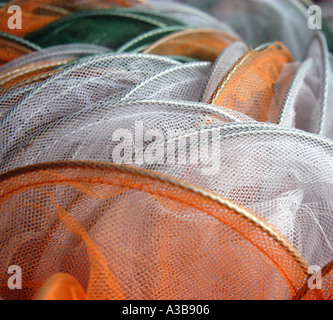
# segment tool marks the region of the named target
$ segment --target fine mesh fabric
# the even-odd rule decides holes
[[[71,294],[91,299],[250,299],[262,298],[292,299],[306,282],[305,264],[290,245],[268,226],[257,220],[256,216],[224,199],[190,185],[149,172],[108,164],[61,162],[30,167],[0,176],[1,208],[7,212],[7,216],[1,216],[1,224],[5,237],[1,243],[2,260],[0,266],[2,270],[13,261],[25,268],[24,290],[9,290],[5,284],[6,278],[1,278],[0,294],[5,299],[25,299],[52,296],[52,292],[59,292],[58,299]],[[45,290],[37,291],[47,279],[53,285]],[[70,284],[57,291],[61,283]],[[15,221],[16,228],[11,228],[10,221]],[[24,219],[27,215],[31,216],[31,223]],[[18,215],[17,207],[25,208]],[[246,270],[239,266],[246,266]]]
[[[8,88],[27,79],[30,79],[46,73],[51,70],[58,69],[62,66],[65,65],[74,60],[82,57],[106,53],[111,51],[105,47],[87,44],[71,44],[67,45],[56,46],[46,49],[40,50],[13,60],[0,68],[0,86],[3,88]]]
[[[69,14],[74,11],[92,8],[99,8],[104,9],[113,8],[119,6],[129,6],[146,2],[143,0],[88,0],[90,1],[74,0],[12,0],[8,1],[0,7],[0,31],[12,34],[17,36],[24,37],[29,33],[38,30],[51,23]],[[22,16],[22,24],[25,28],[10,28],[8,24],[8,18],[17,12],[18,6]],[[12,6],[13,11],[9,10]]]
[[[103,98],[108,96],[121,98],[126,93],[135,85],[160,71],[181,63],[170,59],[156,56],[128,54],[119,55],[109,54],[85,60],[66,69],[36,86],[24,96],[20,87],[15,93],[19,96],[15,97],[11,91],[2,97],[1,105],[2,109],[2,116],[0,127],[2,139],[0,153],[4,156],[12,150],[23,146],[25,142],[36,133],[42,129],[44,125],[82,109]]]
[[[332,38],[325,18],[322,30],[313,30],[307,25],[309,0],[69,0],[9,0],[0,4],[0,213],[0,300],[168,299],[267,299],[308,300],[333,299],[333,72]],[[21,291],[8,288],[8,267],[21,266],[23,273]],[[21,6],[23,16],[22,29],[9,29],[9,5]],[[315,266],[321,268],[322,288],[314,290],[309,284]]]
[[[186,4],[174,2],[171,3],[167,1],[165,2],[153,0],[149,0],[144,7],[163,12],[172,16],[176,17],[181,20],[194,27],[201,28],[207,28],[221,30],[226,32],[231,35],[235,37],[239,37],[233,28],[219,19],[214,18],[213,16],[206,13],[192,6]]]
[[[207,12],[221,21],[230,25],[250,47],[257,47],[265,43],[276,41],[282,41],[288,48],[296,60],[302,59],[312,35],[317,31],[311,30],[307,25],[309,16],[306,8],[299,0],[208,0],[203,2],[198,0],[188,0],[187,3],[203,8]]]
[[[228,109],[224,109],[201,103],[155,100],[142,100],[134,102],[124,102],[120,104],[114,104],[108,99],[104,99],[95,105],[55,122],[48,126],[34,138],[30,140],[28,144],[3,162],[0,172],[4,172],[24,165],[42,162],[60,160],[91,160],[120,162],[129,157],[136,151],[141,151],[142,145],[147,145],[153,141],[169,137],[177,136],[181,133],[188,132],[195,128],[206,127],[224,123],[252,121],[252,119],[244,119],[244,116],[235,113],[230,113]],[[140,144],[134,137],[138,138],[143,134],[144,142]],[[126,140],[120,143],[124,134]]]
[[[276,125],[259,123],[247,124],[241,123],[218,125],[213,128],[204,128],[193,130],[177,137],[161,140],[151,144],[131,158],[124,159],[124,163],[138,165],[143,168],[160,172],[202,187],[253,211],[288,239],[310,265],[324,266],[332,260],[333,253],[332,212],[333,207],[332,196],[332,140],[293,129],[282,129]],[[175,147],[177,157],[168,159],[167,154],[164,150],[169,150]],[[143,155],[150,155],[154,158],[152,162],[140,164]]]
[[[40,47],[22,39],[5,33],[4,32],[0,32],[0,67],[4,64],[23,55],[28,54],[35,51],[40,49]]]
[[[221,52],[230,44],[240,39],[238,39],[222,31],[211,29],[192,29],[190,30],[180,31],[164,37],[151,45],[142,52],[151,54],[164,55],[187,56],[198,60],[215,61]]]
[[[41,29],[27,35],[26,39],[38,44],[43,47],[68,43],[91,43],[106,46],[113,49],[119,48],[129,41],[145,32],[151,31],[157,28],[176,25],[185,25],[172,19],[168,21],[165,16],[145,14],[145,11],[139,12],[121,9],[107,10],[98,10],[85,10],[73,13],[48,25]]]
[[[268,45],[247,52],[237,61],[223,78],[208,101],[208,103],[221,106],[242,112],[258,121],[265,122],[277,122],[282,105],[274,104],[279,100],[273,99],[275,86],[274,85],[278,79],[285,64],[292,62],[292,57],[288,49],[280,43]],[[234,90],[237,86],[238,90]]]

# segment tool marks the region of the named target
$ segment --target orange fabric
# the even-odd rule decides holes
[[[4,89],[8,88],[21,82],[36,78],[42,78],[44,74],[46,78],[48,73],[48,72],[64,64],[73,60],[74,59],[63,59],[65,60],[44,61],[31,63],[12,70],[9,70],[3,73],[0,73],[0,86]]]
[[[280,112],[279,106],[272,101],[274,93],[274,85],[280,74],[284,65],[293,61],[292,57],[288,49],[280,43],[276,43],[260,50],[252,50],[244,54],[225,76],[216,89],[209,101],[209,103],[239,111],[253,118],[258,121],[267,122],[269,115],[272,122],[276,122]]]
[[[172,55],[189,57],[200,60],[215,61],[219,54],[231,43],[238,40],[222,31],[210,29],[193,29],[189,30],[183,31],[173,33],[159,40],[143,51],[146,53],[161,55]]]
[[[30,52],[34,51],[22,45],[8,39],[4,39],[0,37],[0,65],[2,65],[25,54],[32,53]]]
[[[34,298],[34,300],[85,300],[86,296],[84,291],[82,287],[77,280],[73,277],[67,274],[60,273],[52,276],[45,282]]]
[[[114,299],[260,299],[270,297],[278,299],[292,299],[307,281],[307,265],[291,245],[271,228],[251,213],[217,196],[198,188],[161,175],[127,166],[89,162],[71,162],[67,161],[35,165],[0,175],[0,209],[4,214],[0,216],[0,224],[6,231],[0,243],[0,255],[5,257],[0,265],[0,294],[4,299],[61,298]],[[6,268],[14,263],[23,269],[22,290],[9,290],[6,286]]]
[[[29,33],[35,31],[56,20],[76,10],[92,8],[98,9],[99,8],[113,8],[116,6],[120,6],[127,7],[144,1],[142,0],[94,0],[89,2],[73,0],[45,0],[41,1],[37,0],[11,0],[0,8],[0,31],[12,34],[20,37],[24,37]],[[10,29],[8,26],[8,19],[13,15],[8,12],[8,8],[12,5],[17,5],[21,7],[22,15],[22,29]]]

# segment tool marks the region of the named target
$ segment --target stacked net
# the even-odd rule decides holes
[[[324,23],[324,31],[307,28],[309,1],[252,0],[169,1],[90,0],[52,1],[12,0],[0,6],[0,16],[7,16],[0,24],[0,74],[0,211],[4,213],[0,218],[0,298],[8,299],[332,299],[333,233],[333,61],[328,26]],[[19,5],[23,13],[23,30],[6,30],[9,5]],[[23,290],[9,290],[7,268],[13,265],[24,269]],[[309,286],[313,266],[321,267],[322,290],[314,290]]]
[[[328,139],[292,129],[282,129],[274,125],[257,123],[249,124],[240,123],[218,125],[211,128],[199,128],[178,136],[154,142],[128,158],[122,159],[122,163],[137,165],[146,169],[157,171],[194,184],[220,195],[254,212],[288,239],[310,265],[323,266],[331,261],[333,253],[332,240],[332,191],[332,141]]]
[[[0,51],[1,57],[0,62],[0,66],[6,63],[23,55],[28,54],[35,51],[40,49],[40,47],[20,38],[1,32],[0,33],[0,41],[1,47]]]
[[[231,43],[239,40],[222,31],[207,29],[195,29],[177,32],[164,37],[151,45],[142,52],[147,53],[160,55],[179,56],[191,57],[197,60],[215,61],[221,52]]]
[[[283,66],[292,61],[292,57],[286,47],[279,43],[267,45],[245,53],[230,69],[226,75],[222,79],[209,99],[208,102],[212,104],[226,107],[243,113],[261,122],[276,122],[279,115],[281,106],[275,104],[276,100],[273,99],[274,91],[274,86],[282,71]],[[286,80],[290,82],[291,78]]]
[[[1,208],[8,213],[1,216],[1,225],[4,235],[0,247],[3,258],[0,267],[4,272],[7,265],[14,262],[26,270],[22,290],[10,290],[4,285],[8,279],[1,278],[1,295],[4,299],[41,298],[59,298],[121,299],[292,299],[306,282],[306,264],[289,243],[251,213],[229,201],[191,185],[150,172],[110,164],[79,162],[59,162],[23,168],[1,176]],[[50,286],[38,290],[47,279]]]
[[[103,9],[98,10],[85,10],[77,12],[49,24],[43,28],[27,35],[26,39],[38,44],[43,47],[68,43],[91,43],[106,46],[112,49],[117,49],[129,41],[145,32],[153,31],[155,29],[170,26],[184,26],[185,24],[166,15],[160,14],[150,14],[143,10],[127,10],[121,9],[109,10]]]
[[[0,171],[3,172],[32,163],[67,159],[92,160],[118,162],[126,161],[134,152],[141,152],[143,147],[148,145],[153,141],[158,139],[177,137],[180,133],[189,132],[194,128],[207,127],[219,124],[245,121],[252,122],[250,118],[246,119],[237,113],[232,114],[225,110],[221,110],[205,104],[188,102],[153,100],[142,100],[135,102],[124,102],[120,104],[114,104],[106,99],[97,104],[51,124],[47,126],[34,137],[30,137],[25,146],[7,156],[2,163]],[[143,141],[140,143],[141,134]]]
[[[47,74],[50,70],[58,69],[62,66],[66,65],[70,62],[83,57],[88,56],[106,53],[111,51],[107,48],[95,45],[70,44],[68,45],[55,46],[50,48],[37,51],[30,54],[27,54],[8,63],[4,66],[0,68],[0,86],[3,88],[7,88],[26,80]]]
[[[203,2],[196,0],[189,0],[188,3],[200,7],[215,17],[227,23],[246,41],[249,46],[256,47],[268,42],[277,41],[283,42],[289,49],[296,59],[302,58],[311,36],[318,31],[310,29],[307,24],[309,17],[306,6],[299,1],[271,0],[236,0],[211,0]]]
[[[74,11],[93,8],[113,8],[119,6],[129,6],[140,3],[144,3],[146,1],[134,0],[91,0],[87,1],[75,0],[12,0],[8,1],[0,7],[0,30],[17,36],[24,37],[29,33],[39,29],[69,14]],[[22,20],[19,26],[25,26],[20,28],[12,27],[8,22],[9,20],[15,27],[18,21],[14,19],[17,17],[17,14],[21,14],[21,18]]]

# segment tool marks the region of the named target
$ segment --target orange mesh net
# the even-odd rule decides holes
[[[192,30],[180,31],[164,37],[153,44],[143,51],[146,53],[162,55],[167,55],[184,56],[200,60],[215,61],[219,54],[231,43],[240,40],[222,31],[213,29],[190,29]]]
[[[65,161],[40,164],[11,171],[0,176],[1,234],[0,251],[3,258],[0,263],[1,273],[0,295],[5,299],[68,299],[293,299],[307,280],[307,265],[299,254],[283,237],[251,213],[223,198],[189,184],[155,173],[126,166],[102,163]],[[6,272],[10,265],[19,265],[22,270],[22,290],[8,290]]]
[[[70,0],[45,0],[41,1],[37,0],[11,0],[0,8],[0,31],[12,34],[20,37],[24,37],[29,33],[35,31],[56,20],[76,10],[92,8],[112,8],[116,6],[121,6],[125,7],[140,3],[144,3],[146,0],[94,0],[90,1]],[[8,11],[9,7],[15,5],[21,7],[22,19],[22,28],[9,28],[8,24],[8,20],[15,12]]]
[[[282,102],[279,103],[273,99],[274,91],[274,86],[281,73],[283,66],[293,60],[289,51],[282,43],[277,43],[257,49],[249,51],[243,55],[224,77],[209,100],[209,103],[239,111],[249,116],[258,121],[276,123],[278,119],[282,106]],[[291,82],[292,76],[285,81]],[[288,88],[288,84],[283,87]]]
[[[43,78],[48,77],[48,72],[53,70],[58,67],[67,63],[74,59],[57,59],[59,60],[35,62],[21,67],[15,68],[6,72],[0,73],[0,86],[5,89],[22,82],[34,79],[39,79]],[[45,77],[42,76],[45,75]]]
[[[2,65],[8,62],[25,54],[27,54],[33,52],[32,48],[28,48],[22,44],[19,44],[9,39],[5,39],[0,37],[0,65]]]

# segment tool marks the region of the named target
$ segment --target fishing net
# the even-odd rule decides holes
[[[333,299],[333,141],[333,57],[330,53],[329,28],[321,31],[308,29],[308,0],[236,0],[181,1],[79,0],[11,1],[1,4],[0,11],[0,48],[0,213],[0,299],[201,299]],[[24,30],[7,30],[9,5],[22,6]],[[8,289],[8,266],[20,266],[24,273],[21,290]],[[322,290],[313,290],[309,285],[313,265],[321,268]]]
[[[1,209],[8,213],[0,217],[3,236],[0,246],[2,258],[0,266],[2,274],[6,274],[7,266],[14,262],[26,271],[21,290],[9,290],[6,285],[7,278],[2,276],[0,294],[5,299],[54,298],[75,297],[93,299],[253,299],[259,298],[290,299],[294,297],[307,279],[306,264],[290,244],[267,225],[250,212],[218,196],[197,187],[151,172],[111,164],[76,162],[60,162],[28,167],[0,176]],[[47,279],[49,286],[38,290]]]
[[[96,8],[113,8],[116,6],[128,6],[140,3],[145,3],[145,1],[135,0],[91,0],[87,1],[77,0],[12,0],[7,2],[0,7],[0,31],[12,34],[20,37],[24,37],[29,33],[40,29],[54,21],[59,19],[71,13],[71,12],[83,9]],[[16,14],[21,14],[21,23],[17,26],[18,22],[16,19]],[[10,26],[9,20],[14,19],[10,22],[15,26]]]
[[[0,121],[1,140],[0,145],[1,161],[15,149],[23,147],[25,143],[46,125],[85,108],[106,97],[111,97],[116,101],[120,99],[137,84],[161,71],[181,63],[171,59],[157,56],[130,54],[115,55],[110,54],[100,56],[88,59],[67,68],[48,79],[37,85],[33,84],[31,88],[19,88],[1,96],[2,119]]]
[[[0,66],[6,63],[23,55],[28,54],[32,52],[40,49],[40,47],[22,39],[2,32],[0,32]]]
[[[308,26],[308,21],[309,15],[306,8],[300,1],[270,0],[213,0],[204,2],[197,0],[190,0],[186,3],[200,7],[213,16],[231,26],[250,47],[257,47],[268,42],[277,41],[283,42],[288,48],[296,60],[301,60],[312,36],[318,30],[311,30]]]
[[[145,53],[161,55],[178,56],[185,56],[193,58],[197,60],[214,61],[227,46],[233,42],[240,40],[222,31],[211,29],[192,29],[183,31],[175,32],[159,40],[151,45],[143,51]]]
[[[154,142],[128,158],[123,159],[123,163],[131,164],[172,176],[211,191],[254,212],[264,221],[272,226],[294,246],[309,264],[323,266],[332,260],[333,254],[332,211],[333,207],[332,196],[332,141],[320,136],[293,129],[281,128],[273,124],[252,123],[219,124],[211,128],[198,128],[175,137]],[[174,150],[177,156],[169,159],[165,150]],[[142,163],[142,158],[151,156],[150,161]]]
[[[72,44],[70,45],[64,45],[51,47],[47,49],[40,50],[16,59],[0,67],[0,86],[3,88],[7,88],[28,79],[34,78],[56,68],[59,69],[60,66],[66,65],[73,60],[87,56],[101,54],[110,52],[110,49],[95,45],[85,44]]]
[[[274,85],[278,79],[285,64],[292,62],[292,58],[287,48],[279,43],[269,45],[266,45],[251,51],[247,52],[237,61],[223,78],[208,101],[210,103],[239,111],[261,122],[272,122],[276,123],[282,106],[273,102],[279,102],[273,98],[275,89]]]
[[[185,25],[171,18],[169,20],[165,15],[153,14],[145,14],[145,11],[140,12],[128,10],[114,9],[116,10],[85,10],[77,12],[56,21],[34,32],[27,35],[26,39],[36,43],[43,47],[69,43],[91,43],[106,46],[113,49],[117,49],[129,41],[145,32],[151,31],[158,28],[177,25]]]
[[[1,165],[0,172],[4,172],[20,166],[40,162],[69,159],[120,162],[150,143],[155,140],[173,137],[185,132],[190,132],[193,128],[207,127],[218,124],[234,122],[254,122],[251,118],[246,119],[243,115],[236,112],[230,113],[228,109],[222,109],[202,103],[184,102],[168,100],[142,100],[134,102],[112,103],[109,98],[99,102],[99,103],[49,125],[29,141],[25,147],[12,154]],[[143,141],[139,142],[141,137]]]

